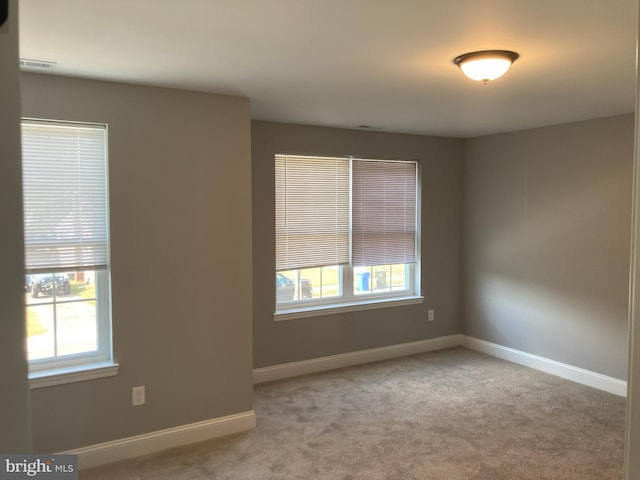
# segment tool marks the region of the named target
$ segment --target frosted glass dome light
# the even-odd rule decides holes
[[[465,75],[474,80],[485,83],[500,77],[506,73],[514,61],[519,58],[519,54],[515,52],[502,50],[491,50],[487,51],[482,51],[466,53],[455,58],[453,62],[458,65]]]

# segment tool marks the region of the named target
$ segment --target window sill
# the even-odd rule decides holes
[[[408,297],[401,297],[382,299],[367,300],[349,303],[325,305],[301,308],[293,309],[289,309],[285,311],[276,312],[272,315],[275,321],[281,321],[321,316],[345,313],[350,312],[403,306],[407,305],[420,304],[424,302],[424,296],[412,296]]]
[[[107,362],[101,363],[70,367],[43,371],[33,372],[29,374],[29,381],[30,389],[35,389],[96,379],[118,375],[119,364]]]

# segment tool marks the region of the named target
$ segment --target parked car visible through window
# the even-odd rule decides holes
[[[69,278],[63,274],[46,274],[44,275],[31,275],[31,281],[30,290],[32,298],[36,298],[40,295],[49,296],[53,295],[54,289],[56,294],[70,295],[71,291]]]

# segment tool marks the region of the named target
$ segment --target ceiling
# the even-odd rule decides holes
[[[635,105],[635,58],[638,0],[155,0],[20,0],[20,57],[56,62],[54,74],[76,76],[246,96],[251,99],[252,119],[353,128],[365,125],[375,130],[459,137],[468,137],[633,112]],[[505,76],[486,85],[467,79],[451,61],[459,54],[484,49],[516,50],[521,56]]]

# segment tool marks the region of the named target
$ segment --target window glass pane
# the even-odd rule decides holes
[[[373,266],[372,289],[373,293],[381,293],[390,291],[390,281],[389,283],[390,271],[391,269],[389,265],[379,265],[374,267]]]
[[[96,271],[81,271],[77,272],[69,273],[71,295],[87,300],[94,300],[93,304],[95,304],[96,294]]]
[[[276,299],[277,303],[281,303],[293,301],[306,301],[318,299],[337,297],[342,296],[342,285],[341,281],[342,271],[342,267],[337,265],[331,266],[281,271],[276,273]]]
[[[341,273],[342,267],[337,266],[322,267],[322,279],[319,285],[321,296],[322,298],[333,297],[337,297],[342,295],[341,280]]]
[[[391,266],[391,290],[405,290],[409,288],[408,281],[408,273],[409,269],[407,264],[395,264]]]
[[[368,266],[364,267],[354,267],[354,292],[356,295],[360,295],[368,293],[371,293],[371,277],[372,267]]]
[[[53,305],[39,305],[35,304],[27,307],[26,311],[27,333],[27,352],[29,360],[47,358],[55,356],[55,335]]]
[[[371,294],[383,294],[393,292],[405,291],[410,289],[410,284],[408,275],[409,271],[409,264],[394,264],[392,265],[382,265],[359,267],[354,267],[354,291],[355,295]]]
[[[57,356],[97,351],[97,337],[96,310],[95,301],[81,301],[79,302],[61,302],[56,305],[57,335]]]
[[[25,294],[27,331],[28,360],[48,358],[54,358],[66,355],[91,352],[98,350],[97,320],[96,271],[85,271],[83,272],[65,272],[30,274],[25,277]]]
[[[38,303],[36,299],[41,298],[45,299],[39,302],[46,301],[45,297],[50,297],[49,300],[53,299],[54,294],[57,296],[65,296],[70,294],[70,279],[66,273],[44,273],[42,274],[38,274],[28,275],[31,300],[26,303]]]
[[[301,284],[303,295],[302,300],[311,298],[318,299],[336,297],[341,296],[341,266],[331,266],[301,269],[300,272]]]
[[[276,299],[277,303],[289,302],[295,300],[296,294],[297,271],[276,272]]]
[[[296,300],[311,300],[314,296],[313,288],[314,282],[314,278],[316,286],[321,276],[321,267],[311,268],[298,270],[296,289]]]

